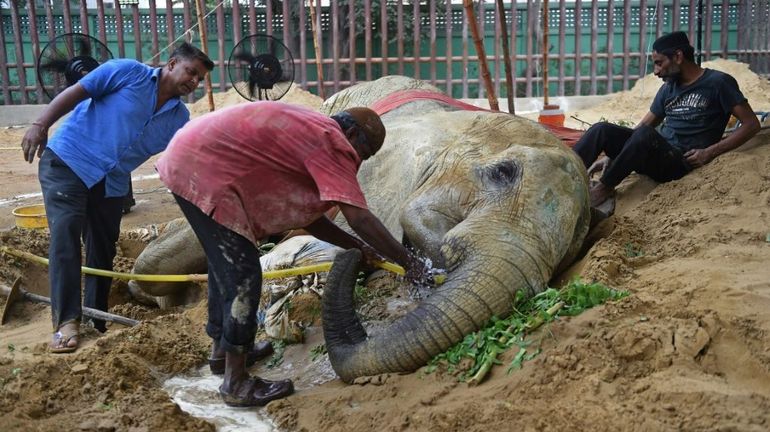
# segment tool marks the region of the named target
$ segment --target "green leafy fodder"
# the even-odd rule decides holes
[[[273,342],[274,353],[266,365],[268,369],[272,369],[277,367],[283,363],[283,356],[285,351],[286,345],[285,341],[281,340],[277,340]]]
[[[325,344],[320,344],[311,349],[310,353],[311,361],[315,361],[323,356],[327,354],[327,349]]]
[[[560,316],[573,316],[579,314],[585,310],[610,300],[617,300],[629,295],[624,291],[619,291],[598,283],[588,283],[576,278],[560,290],[549,288],[536,296],[525,300],[521,291],[517,294],[517,299],[511,315],[504,320],[494,316],[484,328],[468,335],[460,342],[445,352],[433,358],[426,367],[426,373],[431,373],[441,365],[447,368],[448,372],[456,374],[459,380],[473,384],[479,384],[495,364],[501,364],[498,355],[515,346],[520,348],[508,368],[508,372],[520,368],[523,363],[535,357],[541,350],[528,348],[531,342],[526,340],[525,336],[543,324],[552,321]]]

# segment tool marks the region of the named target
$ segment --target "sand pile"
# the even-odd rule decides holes
[[[605,234],[589,248],[585,257],[572,268],[572,273],[632,292],[625,300],[595,308],[576,317],[552,323],[546,331],[532,337],[531,347],[540,347],[543,352],[519,370],[493,369],[490,380],[476,388],[455,382],[451,376],[387,375],[379,385],[341,386],[334,382],[269,405],[267,409],[277,424],[289,430],[369,431],[390,430],[460,431],[505,430],[619,430],[627,431],[720,430],[766,431],[770,421],[770,320],[766,311],[770,304],[770,271],[766,264],[770,256],[770,217],[766,209],[770,198],[770,135],[762,134],[740,149],[724,155],[681,180],[657,186],[633,207],[621,206],[615,216],[596,228]],[[618,193],[622,204],[642,185],[639,178]],[[501,357],[503,365],[511,364],[515,349]]]
[[[614,94],[609,100],[595,107],[570,113],[587,122],[593,123],[603,119],[617,123],[627,122],[634,127],[648,111],[656,93],[663,84],[662,80],[651,73],[636,82],[631,90]],[[752,72],[747,64],[731,60],[718,59],[702,63],[703,67],[728,73],[736,79],[742,91],[755,111],[770,111],[770,81]],[[579,124],[567,124],[576,128]]]
[[[286,95],[279,100],[281,102],[303,106],[316,110],[318,110],[323,100],[319,97],[303,89],[295,83],[290,89]],[[214,93],[214,101],[215,109],[220,109],[225,107],[247,102],[249,101],[244,98],[233,88],[224,93]],[[191,117],[193,118],[209,112],[209,103],[207,97],[203,97],[190,106]]]

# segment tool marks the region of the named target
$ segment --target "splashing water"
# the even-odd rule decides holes
[[[279,431],[278,427],[270,420],[264,408],[235,408],[227,406],[221,399],[218,389],[224,377],[211,375],[208,364],[188,374],[172,377],[164,383],[163,388],[183,411],[213,423],[219,432],[238,432],[243,431],[268,432]],[[270,368],[264,363],[249,370],[250,374],[273,380],[291,378],[294,383],[296,393],[315,387],[337,378],[327,355],[314,360],[309,355],[308,348],[323,343],[323,332],[321,327],[311,327],[305,330],[306,341],[304,345],[289,345],[283,353],[282,359],[275,367]]]
[[[242,431],[267,432],[278,430],[261,408],[235,408],[227,406],[222,400],[217,389],[222,383],[222,377],[213,375],[208,371],[208,365],[199,370],[200,374],[192,376],[175,376],[164,383],[163,388],[179,406],[182,410],[196,417],[203,418],[214,424],[219,432],[238,432]]]

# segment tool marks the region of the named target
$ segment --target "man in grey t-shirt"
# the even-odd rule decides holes
[[[694,60],[694,50],[684,32],[674,32],[658,38],[653,45],[654,73],[665,82],[658,92],[648,112],[634,130],[605,122],[594,124],[573,147],[588,169],[589,176],[595,172],[603,171],[600,181],[590,189],[591,206],[596,208],[613,196],[615,187],[633,171],[646,175],[659,182],[665,182],[681,178],[693,169],[705,165],[716,157],[745,143],[759,131],[760,124],[734,78],[726,73],[700,67]],[[733,133],[722,139],[726,125],[732,113],[742,125]],[[603,151],[607,157],[596,160]],[[654,128],[661,125],[659,131]]]

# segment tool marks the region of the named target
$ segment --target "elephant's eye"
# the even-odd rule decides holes
[[[518,182],[521,176],[521,169],[519,165],[516,161],[509,160],[490,165],[477,167],[476,172],[477,176],[485,186],[485,189],[490,190],[510,187]]]

